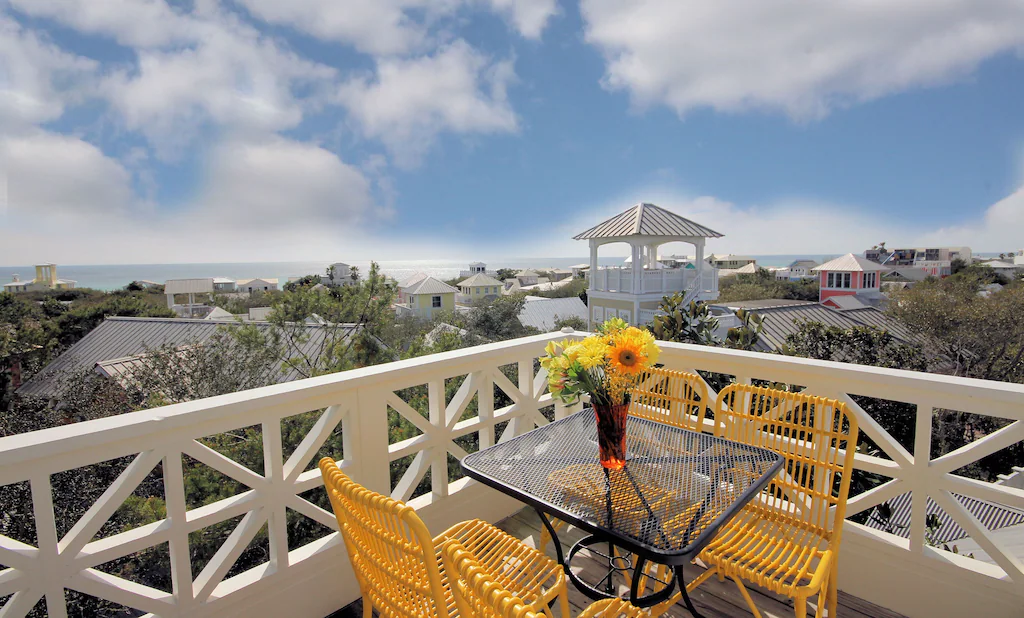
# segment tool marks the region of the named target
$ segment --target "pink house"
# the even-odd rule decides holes
[[[840,303],[828,300],[831,298],[846,296],[861,296],[867,298],[877,298],[880,294],[880,280],[883,272],[888,272],[888,268],[870,260],[850,253],[825,263],[812,269],[813,272],[819,273],[820,290],[818,302],[839,308]]]

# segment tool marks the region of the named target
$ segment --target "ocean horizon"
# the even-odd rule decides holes
[[[169,279],[223,277],[234,279],[253,278],[277,278],[282,286],[289,278],[324,273],[330,261],[298,261],[293,262],[196,263],[164,264],[74,265],[57,265],[59,278],[76,280],[78,287],[109,291],[119,289],[136,280],[147,280],[161,283]],[[381,271],[399,281],[420,271],[439,279],[446,280],[458,277],[461,270],[468,270],[468,261],[454,260],[403,260],[399,261],[378,261]],[[522,269],[565,268],[576,264],[589,262],[589,256],[574,257],[500,258],[485,261],[489,269],[512,268]],[[760,266],[784,267],[796,259],[812,259],[821,261],[838,255],[751,255]],[[34,266],[0,266],[0,283],[10,282],[17,273],[24,281],[34,277]],[[621,265],[625,257],[600,257],[601,266]],[[361,274],[368,272],[370,260],[347,262],[359,268]]]

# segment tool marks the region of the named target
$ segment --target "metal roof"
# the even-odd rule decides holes
[[[836,310],[815,302],[776,299],[771,300],[730,303],[715,303],[715,306],[723,306],[732,309],[743,308],[763,318],[761,335],[755,348],[760,351],[776,351],[781,349],[789,335],[795,333],[802,322],[816,322],[846,330],[856,327],[871,327],[887,331],[894,337],[902,342],[920,344],[920,340],[909,332],[906,328],[880,311],[872,307],[846,311]]]
[[[430,276],[425,273],[421,272],[417,272],[407,278],[398,284],[399,288],[404,289],[409,288],[422,281]]]
[[[434,294],[457,293],[458,289],[439,280],[428,276],[405,292],[411,295]]]
[[[539,299],[531,299],[525,303],[518,317],[523,326],[530,326],[536,328],[542,332],[550,332],[555,330],[555,318],[566,318],[572,316],[577,316],[584,320],[588,320],[588,312],[587,307],[580,298],[575,296],[566,298]]]
[[[165,282],[165,294],[190,294],[209,293],[213,291],[214,278],[196,278],[194,279],[170,279]]]
[[[816,272],[825,271],[857,272],[887,272],[889,268],[863,257],[849,253],[845,255],[827,262],[819,266],[815,267],[811,270]]]
[[[469,277],[458,283],[458,286],[463,287],[503,286],[502,282],[483,273],[478,273]]]
[[[109,317],[18,389],[18,394],[33,396],[51,396],[56,394],[60,373],[67,370],[94,369],[99,362],[117,366],[114,360],[145,355],[151,350],[166,344],[178,346],[204,342],[221,328],[232,328],[240,325],[236,320],[198,320],[174,318],[145,318]],[[309,338],[299,346],[303,353],[316,354],[327,335],[327,329],[318,325],[306,325]],[[292,381],[303,376],[293,370],[286,373],[274,372],[278,382]],[[251,326],[270,328],[271,324],[252,321]],[[356,325],[342,325],[349,335],[356,329]],[[116,372],[116,367],[110,365],[110,373]]]
[[[891,279],[911,281],[921,281],[928,278],[929,274],[925,269],[917,267],[891,267],[890,272],[883,276],[883,279]]]
[[[603,238],[617,238],[635,236],[700,237],[717,238],[723,235],[665,209],[649,203],[640,203],[586,231],[574,236],[575,240]]]
[[[986,529],[991,531],[1024,523],[1024,510],[988,501],[960,495],[952,494]],[[892,515],[888,522],[892,525],[887,527],[884,522],[872,517],[866,522],[867,526],[892,533],[905,538],[909,538],[911,513],[912,493],[906,492],[886,502],[892,510]],[[926,515],[934,515],[938,518],[939,526],[932,534],[935,541],[941,543],[948,543],[970,536],[967,532],[929,497],[927,500]]]

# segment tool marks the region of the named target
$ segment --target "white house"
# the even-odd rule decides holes
[[[247,292],[251,294],[255,292],[261,292],[278,291],[278,278],[256,278],[252,279],[241,279],[236,282],[238,292]]]
[[[813,279],[817,276],[811,270],[819,265],[815,260],[803,259],[794,261],[785,268],[776,269],[775,272],[776,279],[791,280],[793,281],[805,279]]]
[[[706,239],[723,237],[720,233],[653,204],[641,203],[575,236],[575,240],[588,240],[590,248],[590,287],[588,294],[591,327],[612,317],[619,317],[634,325],[646,324],[653,320],[661,300],[667,294],[682,293],[686,302],[693,300],[712,300],[718,298],[718,271],[704,260],[703,253]],[[657,247],[672,242],[691,243],[696,249],[695,268],[671,269],[657,266]],[[601,246],[614,243],[630,244],[632,262],[630,267],[598,268],[598,251]]]
[[[756,264],[756,259],[751,257],[731,254],[719,255],[712,254],[707,258],[707,262],[713,266],[720,269],[738,269],[749,264]]]
[[[172,279],[165,281],[164,290],[167,300],[168,307],[176,312],[181,317],[195,317],[197,313],[204,316],[208,311],[207,306],[204,302],[196,303],[196,296],[208,300],[214,289],[214,278],[195,278],[193,279]],[[181,305],[176,302],[176,296],[187,296],[187,302]]]
[[[224,277],[213,277],[213,287],[214,291],[223,292],[233,292],[236,288],[236,281],[232,279]]]
[[[327,274],[321,276],[321,283],[326,286],[331,287],[354,285],[358,283],[358,279],[352,279],[352,267],[347,264],[339,262],[330,265],[327,270]]]
[[[470,262],[468,270],[460,271],[460,277],[464,278],[479,274],[483,274],[492,277],[497,277],[497,272],[493,270],[488,270],[485,262]]]

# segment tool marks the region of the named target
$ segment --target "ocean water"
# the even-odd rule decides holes
[[[92,265],[58,265],[58,277],[75,280],[78,286],[104,290],[120,289],[134,280],[148,280],[161,283],[168,279],[222,277],[235,279],[250,278],[277,278],[282,286],[290,277],[324,273],[330,262],[212,263]],[[409,261],[378,261],[382,272],[400,281],[417,272],[423,272],[443,280],[459,277],[460,271],[468,269],[468,263],[454,260],[413,260]],[[510,268],[566,268],[572,265],[589,262],[589,256],[554,258],[497,258],[485,261],[489,269]],[[762,255],[754,257],[760,266],[785,266],[797,259],[814,259],[819,261],[830,256],[812,255]],[[35,271],[33,266],[0,266],[0,283],[10,282],[15,274],[19,274],[22,280],[32,280]],[[600,257],[600,264],[611,266],[623,264],[623,257]],[[368,271],[370,264],[367,260],[350,262],[364,274]]]

